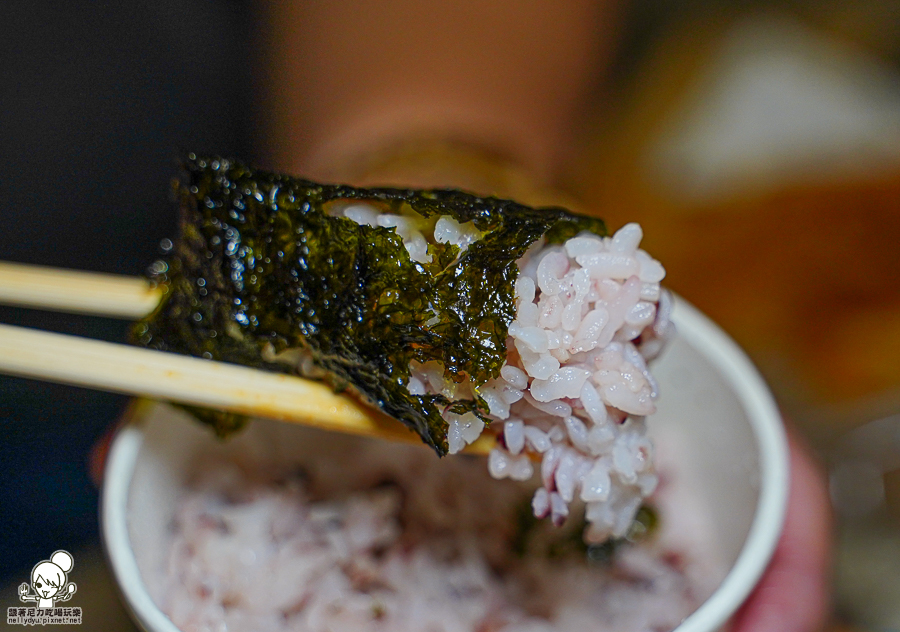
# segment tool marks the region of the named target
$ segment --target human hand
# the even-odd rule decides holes
[[[789,499],[784,529],[771,561],[758,585],[734,618],[731,628],[732,632],[811,632],[822,628],[830,612],[831,522],[830,506],[824,475],[808,447],[794,432],[789,431],[790,471]]]

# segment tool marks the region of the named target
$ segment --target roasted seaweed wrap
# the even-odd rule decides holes
[[[136,343],[153,348],[323,379],[337,390],[348,390],[404,423],[441,456],[458,451],[490,425],[501,441],[488,460],[493,476],[526,479],[534,474],[531,457],[540,458],[543,485],[534,496],[534,514],[563,522],[577,493],[587,503],[593,541],[624,533],[641,501],[657,484],[642,418],[653,411],[657,388],[645,362],[657,354],[669,332],[667,295],[658,285],[664,274],[661,265],[639,249],[640,228],[630,223],[610,237],[602,221],[557,208],[533,208],[511,201],[448,190],[367,189],[325,184],[253,169],[237,161],[189,154],[173,187],[181,218],[180,235],[153,269],[153,278],[167,289],[157,310],[133,329]],[[205,415],[221,431],[231,427],[226,416]]]

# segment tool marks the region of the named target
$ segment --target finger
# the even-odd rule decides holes
[[[797,436],[789,432],[790,466],[790,478],[789,500],[784,529],[769,566],[757,587],[736,616],[732,628],[733,632],[811,632],[823,626],[829,612],[830,598],[830,586],[831,513],[824,474],[812,456],[810,450]]]

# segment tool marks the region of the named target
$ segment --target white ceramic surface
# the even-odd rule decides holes
[[[770,558],[782,528],[788,484],[787,449],[783,428],[771,394],[747,358],[725,334],[684,300],[676,300],[674,316],[679,335],[654,368],[662,393],[658,412],[649,425],[662,465],[674,470],[677,490],[668,500],[677,532],[692,534],[704,547],[708,568],[707,579],[714,582],[708,599],[676,629],[680,632],[712,632],[724,624],[756,584]],[[143,407],[113,441],[107,467],[101,508],[102,530],[111,567],[135,620],[149,632],[178,632],[172,622],[157,608],[146,587],[145,578],[160,572],[175,502],[192,462],[201,451],[257,451],[276,461],[291,459],[309,449],[322,450],[322,443],[365,440],[332,436],[277,422],[255,422],[247,432],[224,444],[215,440],[210,433],[168,406]]]

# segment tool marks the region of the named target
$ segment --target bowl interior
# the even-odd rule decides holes
[[[679,626],[679,632],[708,632],[722,625],[753,587],[771,555],[781,527],[787,485],[786,450],[780,419],[767,389],[742,353],[712,324],[683,301],[677,301],[674,315],[680,333],[653,369],[660,383],[659,411],[649,422],[666,491],[658,499],[663,520],[660,536],[676,548],[696,552],[691,578],[708,600]],[[144,628],[156,632],[176,632],[175,626],[158,609],[148,588],[162,572],[176,501],[197,457],[206,453],[243,454],[280,464],[295,463],[350,449],[370,440],[327,433],[289,424],[260,420],[232,440],[221,442],[178,410],[162,404],[142,406],[114,442],[107,468],[102,513],[103,531],[111,566],[134,617]],[[427,449],[384,443],[384,450]]]

